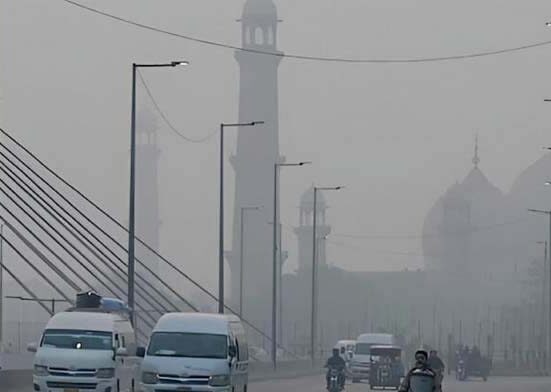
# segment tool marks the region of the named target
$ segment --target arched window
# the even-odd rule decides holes
[[[255,30],[255,39],[254,41],[256,45],[263,45],[264,43],[264,33],[261,27],[257,27]]]

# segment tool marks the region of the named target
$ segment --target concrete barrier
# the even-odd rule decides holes
[[[0,373],[0,384],[2,392],[26,392],[32,390],[32,370],[2,370]]]

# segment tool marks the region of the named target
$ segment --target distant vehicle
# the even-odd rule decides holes
[[[28,351],[36,353],[34,360],[33,382],[35,391],[61,391],[65,392],[84,391],[109,391],[113,392],[134,390],[138,364],[138,360],[134,355],[136,348],[135,332],[126,313],[103,308],[100,302],[95,301],[93,306],[89,303],[82,308],[73,308],[55,315],[48,322],[42,334],[40,343],[29,343]],[[83,305],[78,300],[76,304]]]
[[[349,369],[352,376],[352,382],[355,383],[369,379],[371,361],[370,352],[371,347],[375,345],[395,345],[396,341],[395,336],[391,334],[371,333],[360,335],[356,340],[355,351],[352,359],[350,362],[350,367]]]
[[[355,349],[356,341],[354,340],[339,340],[335,346],[335,348],[339,349],[340,354],[342,358],[346,361],[348,361],[351,359],[351,355],[353,355]]]
[[[370,358],[371,360],[369,381],[371,390],[379,388],[384,389],[390,388],[398,390],[405,372],[402,360],[402,349],[398,346],[373,345],[370,349]]]
[[[197,391],[247,391],[249,358],[248,347],[244,329],[238,317],[226,315],[195,313],[170,313],[161,317],[154,328],[147,348],[138,348],[138,355],[144,357],[141,369],[140,390],[144,392]]]

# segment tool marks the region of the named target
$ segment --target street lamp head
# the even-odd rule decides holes
[[[263,121],[254,121],[250,123],[251,126],[262,125],[266,123]]]
[[[172,61],[171,64],[173,67],[178,66],[186,66],[190,65],[190,62],[188,61]]]
[[[297,165],[302,166],[312,164],[312,162],[310,161],[302,161],[304,162],[299,162],[299,164]]]

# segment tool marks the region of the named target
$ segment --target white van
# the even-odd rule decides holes
[[[53,392],[108,392],[133,391],[139,363],[135,356],[136,348],[135,332],[128,318],[119,313],[111,313],[101,309],[75,309],[55,314],[47,323],[39,344],[33,343],[28,346],[28,351],[35,352],[33,377],[34,391]]]
[[[334,347],[334,348],[338,349],[340,355],[344,360],[348,362],[351,358],[350,359],[350,354],[353,354],[355,350],[356,341],[354,340],[341,340],[340,339]]]
[[[370,363],[370,348],[375,345],[396,345],[396,340],[393,334],[372,333],[360,335],[356,340],[355,351],[349,367],[352,376],[352,380],[354,383],[369,379]]]
[[[141,368],[140,392],[167,391],[211,391],[215,392],[230,391],[247,391],[248,377],[248,348],[244,329],[238,317],[226,315],[195,313],[170,313],[161,317],[154,328],[147,348],[138,348],[138,355],[144,357]]]

